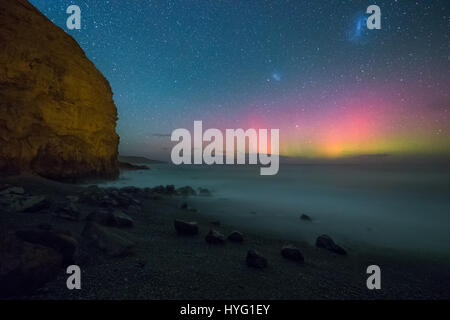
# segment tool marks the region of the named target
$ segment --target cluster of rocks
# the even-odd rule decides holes
[[[226,237],[220,232],[211,228],[205,237],[205,241],[210,244],[217,245],[224,245],[227,240],[233,242],[242,243],[244,240],[244,236],[238,231],[233,231]],[[200,234],[200,229],[197,222],[190,222],[177,219],[174,222],[174,227],[177,234],[184,236],[195,236]],[[247,253],[246,260],[247,266],[260,269],[268,267],[268,260],[260,253],[253,249],[249,249]],[[316,246],[340,255],[346,255],[346,251],[335,243],[328,235],[320,235],[316,241]],[[283,258],[299,263],[303,263],[305,260],[303,255],[300,249],[291,244],[287,244],[281,248],[280,253]]]
[[[35,212],[43,210],[50,208],[51,204],[50,200],[45,196],[34,196],[27,193],[25,191],[22,187],[19,187],[7,185],[0,186],[0,205],[6,208],[10,211],[17,212]]]
[[[223,234],[215,229],[210,229],[205,238],[205,242],[212,244],[225,244],[227,239],[231,242],[241,243],[245,240],[243,234],[238,231],[234,231],[229,234],[226,239]],[[174,227],[177,234],[183,236],[194,236],[199,234],[200,232],[199,226],[197,222],[191,222],[175,219],[174,222]]]
[[[164,196],[183,196],[210,195],[208,189],[199,189],[198,193],[191,187],[187,186],[176,189],[174,185],[160,186],[152,188],[139,188],[131,186],[120,188],[109,187],[101,188],[95,185],[90,186],[75,194],[69,195],[63,199],[44,195],[35,195],[28,192],[22,187],[5,184],[0,186],[0,209],[7,212],[16,213],[48,214],[55,218],[78,223],[85,223],[81,233],[77,235],[55,229],[51,224],[40,224],[33,228],[6,232],[0,236],[0,283],[1,291],[0,296],[7,296],[29,294],[49,281],[56,277],[61,268],[76,262],[80,247],[89,250],[97,250],[108,257],[117,257],[132,254],[136,244],[132,237],[126,230],[134,227],[135,222],[131,215],[141,212],[141,201],[148,199],[156,200]],[[198,224],[179,221],[175,221],[175,227],[178,233],[185,235],[194,235],[199,233]],[[225,239],[219,232],[212,230],[206,239],[210,243],[224,243]],[[243,237],[239,232],[234,232],[229,237],[230,241],[243,241]]]
[[[23,229],[5,233],[0,236],[0,276],[1,296],[21,295],[30,293],[55,277],[62,268],[76,262],[81,247],[98,250],[108,257],[122,257],[133,253],[136,243],[126,230],[135,226],[132,215],[140,212],[142,199],[158,199],[162,196],[180,196],[184,197],[201,195],[206,196],[211,194],[209,190],[201,188],[197,191],[188,186],[176,189],[173,185],[161,186],[150,188],[127,187],[121,188],[90,186],[75,194],[67,196],[62,200],[56,200],[45,195],[32,195],[21,187],[9,185],[0,185],[0,208],[11,212],[36,213],[50,214],[54,217],[74,222],[85,223],[81,233],[77,235],[54,229],[52,225],[41,224],[34,228]],[[211,227],[205,236],[205,242],[211,245],[224,245],[228,242],[244,243],[244,235],[237,230],[226,235]],[[198,223],[176,219],[174,223],[176,234],[183,236],[196,236],[201,233]],[[245,260],[247,265],[253,268],[262,269],[268,266],[268,259],[255,249],[249,248]],[[345,255],[346,251],[325,234],[316,239],[316,246],[340,255]],[[282,257],[300,264],[306,261],[300,249],[289,244],[281,248],[280,253]],[[181,209],[192,210],[187,204],[183,202]],[[210,223],[216,227],[220,227],[220,220]],[[311,221],[309,216],[301,216],[303,220]]]
[[[316,242],[316,246],[327,250],[340,255],[346,255],[346,251],[341,247],[336,244],[328,235],[322,235],[317,238]],[[282,247],[280,251],[282,257],[288,260],[293,261],[297,263],[304,263],[305,259],[300,249],[293,245],[289,244]],[[255,268],[261,269],[267,267],[268,265],[267,259],[261,254],[257,251],[253,249],[249,249],[247,253],[246,262],[248,266]]]
[[[40,223],[37,227],[5,232],[0,237],[0,285],[2,289],[0,295],[5,297],[19,295],[29,294],[57,276],[61,269],[76,262],[80,246],[97,249],[106,255],[113,257],[131,254],[135,245],[130,235],[121,229],[134,227],[134,220],[126,212],[134,212],[141,209],[138,198],[142,196],[152,196],[156,193],[152,189],[146,190],[132,187],[120,188],[99,188],[95,186],[91,186],[77,194],[66,196],[64,200],[56,200],[44,195],[32,195],[20,187],[3,184],[0,188],[0,208],[4,211],[14,213],[50,214],[55,218],[59,218],[74,222],[81,222],[85,224],[82,232],[78,235],[54,229],[52,225]]]
[[[233,231],[226,237],[220,232],[211,228],[205,237],[205,241],[210,244],[217,245],[224,245],[227,241],[241,243],[244,241],[244,237],[242,233],[238,231]],[[195,236],[200,234],[200,229],[198,223],[185,221],[176,219],[174,222],[174,227],[177,234],[184,236]],[[246,258],[246,262],[248,266],[261,269],[268,266],[268,261],[264,256],[254,249],[249,249]],[[300,249],[290,244],[289,244],[282,247],[280,251],[282,257],[289,260],[299,263],[303,263],[305,259]],[[323,235],[317,238],[317,247],[324,248],[338,254],[346,254],[344,249],[335,244],[329,236]]]
[[[261,269],[268,267],[268,260],[262,254],[257,251],[253,249],[249,249],[247,253],[246,260],[247,265],[254,268]],[[304,260],[303,254],[301,253],[300,249],[292,245],[286,245],[281,248],[280,252],[282,257],[288,260],[294,261],[294,262],[302,264]]]
[[[197,191],[191,187],[189,186],[186,186],[176,189],[176,195],[185,196],[183,197],[192,196],[211,196],[212,194],[210,190],[206,188],[201,187],[197,188]]]

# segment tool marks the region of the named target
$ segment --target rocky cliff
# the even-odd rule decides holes
[[[112,96],[112,91],[108,82],[87,57],[76,41],[44,16],[26,0],[0,0],[0,171],[16,173],[30,171],[45,177],[56,179],[69,179],[98,176],[113,177],[118,175],[117,154],[119,138],[115,131],[117,112]]]

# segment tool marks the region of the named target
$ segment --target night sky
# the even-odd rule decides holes
[[[30,0],[33,4],[55,23],[76,39],[87,55],[110,82],[119,114],[117,130],[121,138],[120,153],[142,155],[158,159],[169,159],[171,150],[170,133],[177,128],[193,128],[193,120],[203,120],[203,128],[280,128],[280,155],[295,157],[338,157],[363,154],[435,155],[450,154],[450,1],[393,1],[326,1],[277,0],[272,1],[166,0],[119,0],[101,1]],[[367,30],[364,20],[366,7],[373,4],[380,6],[382,17],[381,30]],[[71,4],[79,5],[82,12],[82,30],[66,30],[66,8]]]

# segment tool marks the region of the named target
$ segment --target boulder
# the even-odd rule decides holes
[[[323,248],[329,251],[336,253],[336,254],[345,255],[347,254],[345,250],[341,247],[336,244],[328,235],[320,235],[316,240],[316,246],[320,248]]]
[[[176,191],[176,193],[180,195],[185,197],[190,196],[196,196],[197,194],[195,190],[192,187],[188,186],[183,186],[185,187],[178,188]]]
[[[86,218],[87,222],[88,221],[94,222],[105,226],[117,226],[117,222],[116,217],[111,210],[107,209],[96,209],[96,210],[90,213]]]
[[[127,213],[132,214],[138,214],[142,212],[141,207],[137,205],[130,205],[127,209]]]
[[[100,200],[107,202],[109,201],[109,206],[114,207],[118,206],[122,208],[127,208],[133,205],[140,206],[141,202],[134,197],[139,196],[146,196],[143,190],[139,188],[133,187],[126,187],[119,190],[115,190],[107,192],[107,198],[104,197]]]
[[[115,216],[116,223],[118,227],[133,227],[134,223],[134,220],[129,216],[122,211],[120,210],[114,210],[113,212],[114,218]]]
[[[116,210],[104,209],[98,209],[92,212],[87,216],[87,220],[106,226],[117,227],[132,227],[134,224],[134,220],[129,216],[122,211],[117,209]]]
[[[246,258],[246,262],[248,266],[259,269],[266,268],[268,264],[267,259],[264,257],[258,252],[256,250],[250,249],[247,254]]]
[[[120,208],[127,208],[134,203],[134,202],[131,197],[131,196],[125,193],[119,193],[117,194],[112,196],[115,200]]]
[[[297,262],[304,262],[304,258],[301,252],[297,247],[290,245],[285,245],[287,246],[283,246],[281,250],[281,254],[284,258]]]
[[[102,207],[109,208],[117,207],[119,204],[116,200],[107,195],[103,195],[100,200],[97,204],[98,205]]]
[[[300,217],[301,220],[306,221],[312,221],[311,217],[305,214],[302,214]]]
[[[53,213],[54,216],[60,218],[73,221],[77,221],[80,219],[81,213],[80,209],[74,204],[74,203],[70,202],[69,203],[65,203],[59,204]]]
[[[109,83],[88,58],[73,37],[57,26],[40,12],[28,0],[1,0],[0,5],[0,105],[0,171],[9,173],[32,172],[51,179],[68,180],[97,176],[106,177],[117,177],[119,173],[117,161],[119,137],[116,132],[117,111],[113,99],[113,94]]]
[[[78,244],[77,240],[70,236],[62,233],[58,233],[50,231],[40,230],[20,230],[16,232],[16,236],[21,239],[30,243],[37,244],[51,248],[58,252],[62,256],[63,260],[62,259],[63,267],[74,263],[75,259],[78,249]]]
[[[99,191],[95,190],[86,190],[79,193],[79,202],[83,204],[86,204],[93,205],[97,206],[103,197],[103,193],[100,189]]]
[[[211,196],[211,192],[208,189],[200,187],[198,189],[198,194],[201,196]]]
[[[94,222],[88,221],[85,226],[82,235],[85,239],[98,249],[102,251],[108,255],[113,257],[117,257],[126,256],[132,254],[135,244],[133,240],[129,239],[129,235],[116,229],[116,230],[101,226]]]
[[[228,235],[228,239],[229,241],[242,243],[244,240],[243,234],[242,233],[237,231],[233,231],[232,233]]]
[[[50,199],[45,196],[27,196],[29,197],[24,197],[24,198],[15,202],[12,206],[13,209],[19,212],[30,212],[28,213],[37,212],[46,209],[50,208],[52,203]]]
[[[37,289],[56,277],[60,269],[63,259],[61,255],[53,249],[42,245],[29,243],[18,238],[11,233],[10,235],[1,235],[0,240],[0,298],[4,298],[16,296],[21,296],[33,293]]]
[[[166,188],[166,193],[169,194],[174,194],[176,193],[175,188],[175,186],[173,185],[166,185],[165,190]]]
[[[192,236],[193,235],[197,235],[199,232],[199,228],[197,223],[195,222],[188,222],[180,220],[174,220],[174,225],[176,232],[180,235],[188,235]]]
[[[207,235],[206,234],[205,240],[207,243],[214,244],[225,244],[225,239],[224,235],[217,231],[213,229],[211,229]]]

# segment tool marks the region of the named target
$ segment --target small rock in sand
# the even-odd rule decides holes
[[[181,235],[197,235],[199,232],[199,228],[197,223],[195,222],[188,222],[176,219],[175,221],[174,219],[174,226],[177,233]]]
[[[311,217],[305,214],[302,214],[300,217],[301,220],[306,221],[312,221]]]
[[[205,241],[211,244],[223,244],[225,243],[225,239],[224,235],[217,231],[213,229],[211,229],[205,238]]]
[[[294,261],[299,262],[303,262],[304,260],[304,258],[300,250],[301,249],[299,249],[292,245],[285,245],[287,246],[283,246],[281,250],[281,255],[285,258]]]
[[[345,255],[347,254],[345,250],[341,247],[336,244],[328,235],[322,235],[317,238],[316,242],[316,246],[320,248],[323,248],[327,250],[341,255]]]
[[[251,267],[261,269],[267,267],[268,263],[266,258],[264,257],[258,252],[256,250],[250,249],[247,254],[246,261],[247,265]]]
[[[228,237],[228,241],[229,240],[233,242],[238,242],[240,243],[244,241],[244,239],[243,234],[237,231],[233,231]]]

